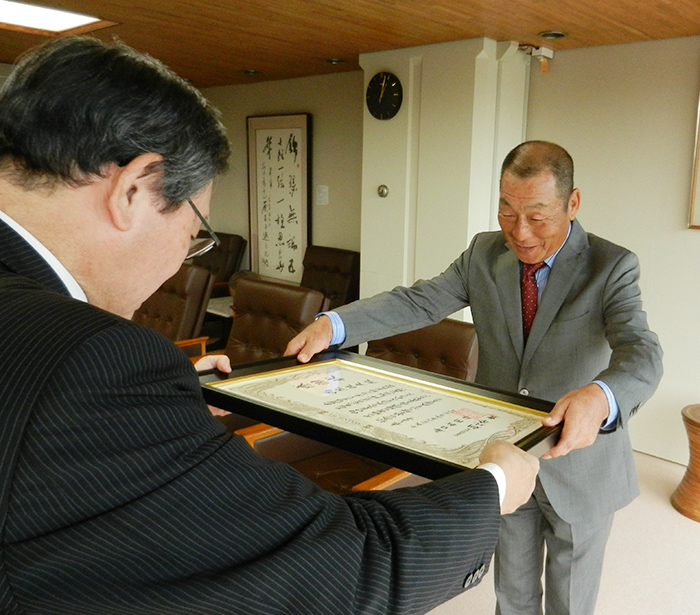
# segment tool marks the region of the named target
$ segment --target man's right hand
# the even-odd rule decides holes
[[[503,441],[495,441],[487,444],[484,448],[479,458],[480,463],[495,463],[504,471],[506,478],[506,493],[501,506],[501,514],[508,514],[513,512],[529,499],[534,490],[536,477],[539,470],[539,460],[510,443]]]
[[[327,349],[332,339],[333,333],[331,321],[327,316],[322,315],[289,342],[285,351],[284,356],[290,356],[297,355],[298,360],[303,363],[307,362],[317,353]]]

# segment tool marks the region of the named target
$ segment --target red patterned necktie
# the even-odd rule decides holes
[[[523,264],[523,273],[521,283],[522,310],[524,339],[526,342],[534,319],[537,308],[538,296],[538,289],[535,274],[545,263],[542,262],[534,264]]]

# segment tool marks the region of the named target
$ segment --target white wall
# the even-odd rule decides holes
[[[689,446],[679,413],[683,406],[700,401],[700,231],[687,228],[700,78],[700,36],[679,39],[557,52],[544,75],[533,62],[527,137],[558,142],[571,152],[576,165],[576,182],[583,195],[579,218],[585,229],[630,248],[639,255],[642,271],[642,295],[651,326],[659,335],[664,351],[665,374],[657,392],[631,423],[632,441],[637,450],[687,464]]]
[[[359,70],[331,75],[255,84],[209,88],[203,92],[221,111],[232,145],[231,169],[225,176],[217,180],[212,201],[211,216],[215,230],[240,234],[247,239],[249,235],[248,216],[247,139],[246,117],[253,115],[269,115],[299,113],[312,113],[312,177],[311,196],[314,201],[312,209],[312,241],[316,244],[356,250],[360,250],[360,210],[362,150],[363,76]],[[329,205],[315,205],[315,187],[318,183],[329,187]]]

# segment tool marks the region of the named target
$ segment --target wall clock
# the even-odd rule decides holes
[[[402,85],[398,77],[390,72],[382,71],[374,75],[369,82],[366,92],[366,101],[367,107],[372,116],[381,120],[387,120],[393,118],[399,111],[401,107],[403,95]]]

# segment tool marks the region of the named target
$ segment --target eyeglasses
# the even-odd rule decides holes
[[[198,209],[194,204],[191,199],[187,198],[186,200],[192,208],[203,225],[205,229],[210,236],[210,238],[200,239],[196,239],[192,241],[185,260],[200,256],[216,246],[220,245],[221,241]]]

